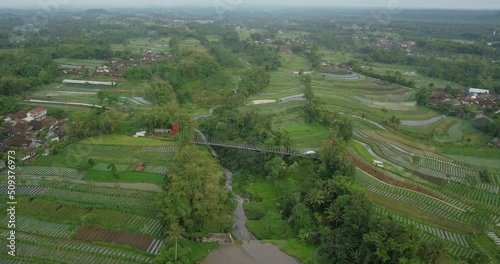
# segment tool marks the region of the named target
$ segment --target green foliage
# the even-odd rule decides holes
[[[9,97],[0,96],[0,114],[4,115],[8,114],[13,113],[19,110],[19,107],[18,102],[15,98]]]
[[[266,213],[262,207],[255,205],[252,203],[245,205],[245,213],[248,219],[251,220],[261,220],[266,214]]]
[[[404,261],[410,261],[419,259],[419,250],[425,242],[416,235],[414,229],[408,229],[396,221],[390,218],[383,218],[385,219],[375,220],[371,225],[371,231],[363,236],[363,239],[366,244],[366,246],[370,251],[366,259],[369,263],[396,263]]]
[[[260,92],[269,84],[270,80],[270,74],[266,70],[266,69],[262,67],[253,68],[246,71],[242,76],[241,81],[239,85],[238,92],[244,94],[242,95],[248,96]]]
[[[158,203],[159,216],[167,227],[174,223],[178,223],[189,232],[227,232],[232,226],[232,216],[230,202],[227,191],[222,187],[223,174],[218,166],[208,153],[201,150],[193,146],[185,146],[176,155],[173,166],[166,180],[165,192],[160,195]]]
[[[168,82],[160,79],[154,79],[150,84],[145,90],[145,98],[150,101],[158,105],[167,105],[172,103],[176,103],[177,99],[172,87]]]
[[[428,104],[431,93],[431,91],[426,87],[422,87],[418,89],[415,94],[415,98],[417,102],[418,105],[423,106],[427,106]]]
[[[144,66],[136,66],[127,69],[124,74],[126,79],[131,80],[148,80],[152,78],[152,73],[150,67]]]
[[[59,108],[51,108],[47,110],[47,115],[50,116],[60,119],[66,118],[68,117],[68,113],[64,110]]]
[[[354,169],[349,157],[346,143],[340,139],[330,138],[327,142],[322,148],[319,153],[322,162],[321,167],[321,175],[326,178],[333,176],[331,175],[344,176],[354,176]]]
[[[114,110],[104,111],[101,107],[92,111],[79,113],[73,116],[72,120],[69,124],[68,130],[68,134],[70,137],[79,138],[91,137],[101,135],[116,133],[118,133],[122,131],[126,116],[124,114]]]

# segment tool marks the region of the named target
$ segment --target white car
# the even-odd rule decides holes
[[[311,150],[304,152],[303,155],[309,155],[316,154],[316,152]]]

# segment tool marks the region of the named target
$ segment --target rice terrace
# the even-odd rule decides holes
[[[200,0],[190,6],[154,0],[98,3],[90,0],[77,4],[58,0],[36,6],[21,0],[0,6],[0,208],[4,213],[0,218],[0,264],[30,264],[148,263],[159,264],[300,264],[363,263],[500,264],[500,45],[499,3],[477,0],[474,7],[438,0],[431,3],[402,3],[399,11],[382,5],[349,7],[319,1],[278,3]],[[48,18],[42,25],[32,17],[42,13]],[[381,19],[389,11],[388,21]]]

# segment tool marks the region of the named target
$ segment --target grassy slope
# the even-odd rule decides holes
[[[153,138],[135,138],[131,136],[119,134],[111,134],[113,135],[108,135],[86,139],[80,142],[84,144],[99,145],[110,145],[131,146],[177,146],[177,142],[164,140]]]

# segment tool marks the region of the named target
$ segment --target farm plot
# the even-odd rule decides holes
[[[472,187],[457,183],[452,182],[445,184],[445,187],[454,192],[459,193],[464,196],[474,200],[479,201],[483,203],[488,204],[497,208],[500,208],[500,193],[496,192],[496,193],[491,192],[482,190]],[[500,211],[500,209],[496,211]]]
[[[401,121],[401,125],[406,126],[427,126],[438,122],[446,118],[446,116],[440,116],[438,117],[433,118],[426,120],[403,120]]]
[[[334,74],[326,73],[322,73],[320,74],[326,76],[324,77],[329,77],[334,78],[340,80],[346,80],[353,81],[360,80],[360,75],[356,73],[353,73],[347,72],[347,74]]]
[[[72,145],[67,148],[67,155],[63,156],[51,156],[50,159],[43,159],[43,157],[36,161],[39,164],[50,164],[70,166],[75,164],[68,162],[73,157],[83,160],[92,159],[101,163],[110,164],[108,163],[121,164],[126,164],[136,166],[140,163],[144,163],[148,165],[157,165],[161,166],[166,164],[174,158],[176,147],[138,147],[122,146],[77,144],[76,145]]]
[[[93,263],[119,264],[140,263],[153,263],[153,256],[146,254],[140,254],[125,250],[79,242],[67,240],[57,240],[24,234],[17,234],[17,240],[18,252],[21,257],[33,258],[35,260],[45,260],[60,263],[84,264]],[[1,236],[6,238],[6,232],[0,231]]]
[[[18,174],[21,175],[44,176],[61,176],[73,179],[82,179],[85,175],[85,173],[77,171],[76,169],[67,168],[63,167],[49,166],[24,166],[22,167],[18,167]],[[3,174],[7,173],[4,170]]]
[[[94,167],[93,168],[94,170],[105,171],[110,171],[109,167],[108,169],[109,163],[99,163]],[[114,164],[117,171],[121,172],[122,171],[127,171],[127,170],[129,167],[129,165],[121,164]]]
[[[144,172],[148,172],[152,173],[161,174],[163,175],[167,173],[168,170],[167,167],[163,166],[146,166],[146,169],[145,167]]]
[[[384,208],[376,206],[375,210],[378,215],[388,215],[390,214],[392,218],[398,221],[408,225],[414,225],[419,229],[430,234],[455,243],[464,247],[470,247],[470,244],[467,238],[467,236],[457,233],[441,229],[436,228],[410,219],[397,214],[392,214]]]
[[[353,98],[362,103],[366,105],[372,105],[375,103],[372,100],[368,99],[358,96],[353,96]]]
[[[414,207],[433,214],[437,216],[451,220],[460,223],[467,223],[467,217],[465,211],[449,204],[439,201],[428,196],[415,192],[387,185],[375,179],[363,172],[358,170],[356,174],[356,182],[363,186],[369,191],[373,192],[392,199],[400,201]]]
[[[500,170],[500,164],[499,159],[492,159],[476,157],[471,156],[455,155],[445,154],[445,156],[449,158],[459,162],[463,164],[470,165],[481,168],[487,168],[496,169]]]
[[[72,234],[73,231],[78,229],[78,226],[74,225],[61,224],[52,222],[44,221],[29,217],[20,215],[16,215],[16,230],[50,237],[63,238],[69,238]],[[5,229],[8,222],[8,216],[5,216],[2,223],[5,223],[4,227]]]
[[[299,95],[294,95],[278,99],[279,104],[280,103],[284,103],[292,101],[304,101],[305,99],[304,94],[297,94]]]
[[[35,194],[37,196],[45,197],[53,199],[83,204],[91,205],[102,208],[108,208],[129,211],[133,211],[142,214],[151,215],[155,210],[153,202],[156,196],[155,192],[140,191],[127,189],[108,188],[82,184],[74,184],[60,181],[40,180],[34,180],[36,181],[19,182],[17,187],[28,186],[42,187],[46,188],[44,192]],[[1,181],[0,186],[7,186],[6,181]]]
[[[466,178],[470,176],[475,177],[479,182],[479,170],[472,168],[463,166],[435,158],[415,154],[405,150],[395,145],[380,141],[374,139],[359,131],[356,131],[355,136],[362,140],[375,145],[382,152],[377,154],[411,171],[417,172],[430,177],[439,178],[443,180],[449,180],[461,183],[464,183]]]
[[[140,230],[140,232],[148,235],[157,237],[161,236],[162,226],[161,222],[159,220],[140,216],[133,216],[129,218],[124,226],[124,228],[131,230],[135,229],[136,230]]]
[[[154,239],[144,236],[142,236],[125,232],[113,231],[107,230],[97,227],[83,227],[75,234],[74,239],[92,242],[97,241],[101,241],[105,242],[114,243],[131,246],[139,249],[145,251],[149,249],[151,245],[154,241]]]
[[[5,256],[6,257],[0,255],[0,263],[7,264],[32,264],[35,262],[20,261],[22,260],[15,259],[15,257]]]
[[[141,149],[143,150],[142,151],[146,152],[150,152],[167,153],[174,153],[178,151],[178,147],[145,147]]]
[[[487,232],[488,237],[489,237],[493,240],[496,245],[500,247],[500,238],[493,232]]]
[[[85,192],[72,190],[54,188],[50,188],[48,191],[41,195],[42,197],[46,197],[78,203],[89,204],[105,208],[110,208],[114,209],[136,211],[134,212],[150,214],[155,211],[154,205],[148,200],[146,200],[142,197],[109,195],[108,193],[93,193],[89,196],[89,192]]]
[[[34,186],[18,186],[15,191],[17,195],[28,195],[32,196],[34,195],[38,195],[46,191],[49,188]],[[0,183],[0,193],[7,193],[8,189],[5,185],[7,185],[3,183]]]

